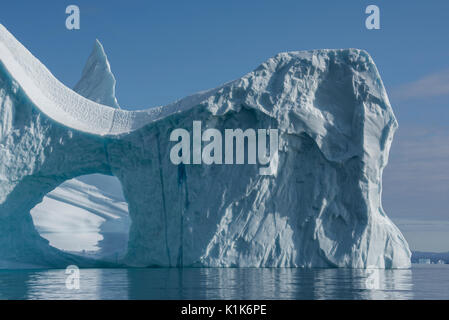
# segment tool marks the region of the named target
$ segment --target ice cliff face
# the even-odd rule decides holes
[[[35,231],[29,212],[50,191],[66,180],[85,174],[96,173],[115,175],[121,181],[132,221],[127,254],[123,262],[131,266],[189,266],[360,267],[401,268],[410,266],[410,251],[401,233],[385,214],[381,206],[382,176],[397,123],[376,67],[367,52],[355,49],[281,53],[264,63],[254,71],[239,79],[212,90],[191,96],[167,106],[134,112],[111,108],[88,100],[65,87],[4,28],[0,26],[0,247],[0,257],[6,260],[50,266],[63,266],[74,261],[80,265],[92,265],[91,261],[81,260],[53,248]],[[193,120],[202,122],[203,128],[241,128],[274,128],[279,130],[279,156],[272,176],[259,175],[258,165],[174,165],[170,160],[170,133],[175,128],[183,128],[191,132]]]

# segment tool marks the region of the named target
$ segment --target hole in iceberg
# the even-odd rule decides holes
[[[31,210],[31,215],[35,226],[40,235],[49,241],[50,245],[63,251],[92,258],[117,262],[126,255],[129,234],[130,222],[128,211],[128,206],[124,197],[120,181],[115,177],[98,174],[92,174],[78,177],[64,182],[45,196],[42,201]]]

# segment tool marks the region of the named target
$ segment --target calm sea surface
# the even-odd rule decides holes
[[[67,276],[64,270],[0,270],[0,299],[449,299],[449,265],[413,265],[411,270],[361,270],[339,269],[222,269],[211,268],[197,269],[80,269],[80,289],[70,290],[66,287]]]

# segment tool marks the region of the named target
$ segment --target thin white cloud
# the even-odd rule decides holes
[[[426,76],[422,78],[412,82],[407,83],[393,89],[390,94],[392,100],[400,101],[413,99],[418,98],[427,98],[440,96],[449,95],[449,69],[445,69],[445,70],[435,73]]]
[[[387,215],[395,222],[403,233],[413,250],[443,252],[449,252],[449,143],[449,127],[433,127],[414,125],[412,126],[401,126],[394,139],[390,155],[390,160],[383,174],[383,182],[382,203]]]
[[[411,250],[417,251],[438,252],[449,252],[449,220],[424,220],[402,219],[398,219],[392,218],[393,221],[399,228],[408,242]]]
[[[392,200],[400,195],[404,197],[420,197],[427,196],[430,202],[435,203],[435,197],[439,197],[444,204],[441,208],[440,217],[447,214],[446,209],[449,205],[449,199],[447,195],[449,191],[449,128],[429,128],[416,126],[401,126],[395,136],[390,154],[389,163],[384,172],[384,181],[385,197],[392,197]]]

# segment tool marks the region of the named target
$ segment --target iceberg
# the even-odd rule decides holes
[[[86,98],[60,83],[41,63],[0,24],[0,210],[0,259],[23,265],[62,267],[74,263],[82,267],[99,265],[103,262],[75,256],[52,247],[36,230],[29,212],[50,192],[66,181],[87,174],[113,175],[119,179],[128,205],[131,223],[127,251],[120,265],[143,267],[337,267],[364,268],[410,268],[410,250],[401,232],[385,214],[381,202],[383,169],[386,165],[393,136],[398,125],[377,68],[367,52],[356,49],[319,50],[281,53],[261,64],[258,68],[244,76],[214,89],[198,93],[167,105],[138,111],[130,111],[95,102],[96,98],[82,91]],[[277,159],[270,165],[271,175],[259,175],[259,164],[244,163],[236,165],[174,164],[170,161],[170,133],[178,127],[192,133],[193,121],[200,121],[204,129],[274,129],[278,131],[279,147]],[[103,88],[106,97],[115,97],[111,91],[111,78],[106,76]],[[96,73],[86,72],[87,78]]]
[[[106,55],[103,46],[97,38],[92,52],[88,59],[86,64],[83,70],[81,79],[75,86],[73,90],[84,97],[98,103],[115,108],[120,108],[115,93],[116,80],[111,70],[110,64]]]
[[[123,196],[120,183],[118,179],[108,176],[94,174],[88,176],[84,176],[66,181],[46,195],[41,202],[31,210],[34,225],[41,236],[50,241],[50,245],[75,254],[81,254],[92,258],[115,261],[125,253],[130,223],[126,201]],[[75,87],[74,91],[89,99],[112,107],[119,108],[115,93],[116,82],[107,57],[100,41],[96,40],[91,54],[88,59],[80,80]]]

